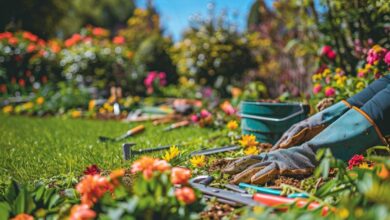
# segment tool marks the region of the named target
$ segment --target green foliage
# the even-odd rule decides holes
[[[194,20],[191,29],[186,32],[182,41],[175,44],[171,51],[171,55],[173,60],[176,65],[179,74],[195,80],[195,82],[203,86],[210,86],[216,89],[223,95],[227,95],[227,86],[237,84],[244,76],[247,70],[255,65],[254,61],[251,56],[247,39],[235,29],[233,25],[229,23],[223,14],[215,18]]]
[[[145,73],[151,71],[159,71],[167,73],[167,79],[168,83],[177,83],[177,75],[175,66],[174,66],[170,57],[168,51],[172,44],[171,40],[169,38],[165,38],[158,34],[154,34],[143,41],[139,46],[134,56],[134,64],[136,67],[139,74],[146,75]]]
[[[336,49],[338,55],[336,58],[335,63],[342,68],[345,69],[347,73],[354,73],[355,68],[359,61],[364,57],[367,50],[373,44],[380,44],[386,48],[390,47],[390,31],[385,27],[389,25],[390,19],[389,15],[390,9],[389,3],[381,0],[357,1],[331,0],[321,0],[327,10],[321,15],[322,21],[319,25],[320,30],[323,34],[323,40],[326,44],[330,45]]]
[[[75,189],[66,189],[61,197],[58,190],[42,185],[38,185],[31,189],[24,185],[20,185],[13,181],[9,185],[4,195],[0,195],[0,215],[1,219],[7,219],[18,214],[31,214],[37,217],[42,218],[46,218],[50,219],[57,217],[64,216],[66,209],[69,208],[69,205],[78,201],[77,195]]]
[[[20,0],[14,1],[2,1],[0,4],[0,30],[8,30],[13,31],[22,29],[33,32],[44,38],[59,36],[65,37],[77,31],[82,27],[89,24],[110,28],[114,28],[118,25],[125,23],[127,19],[131,16],[135,7],[134,1],[130,0],[71,0],[67,1],[57,0],[42,0],[38,1]]]

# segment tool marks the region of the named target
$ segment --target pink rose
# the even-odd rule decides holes
[[[205,109],[202,109],[200,113],[201,118],[206,118],[212,114]]]
[[[331,50],[332,52],[332,47],[328,45],[326,45],[322,47],[321,55],[322,54],[323,55],[327,55]]]
[[[336,58],[336,53],[332,50],[327,53],[327,57],[332,60]]]

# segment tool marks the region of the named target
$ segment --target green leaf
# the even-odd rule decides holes
[[[11,210],[11,208],[9,204],[5,202],[0,202],[0,219],[9,219],[9,214]]]

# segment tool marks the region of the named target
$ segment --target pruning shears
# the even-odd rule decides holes
[[[214,187],[208,186],[213,180],[213,177],[209,176],[199,176],[190,180],[189,182],[191,186],[197,189],[207,196],[206,198],[214,197],[220,202],[225,203],[236,206],[240,206],[244,205],[249,206],[277,207],[283,205],[287,205],[295,203],[297,207],[306,208],[309,210],[317,209],[322,207],[322,213],[323,216],[327,215],[329,211],[329,207],[322,205],[316,202],[311,202],[306,199],[302,198],[289,198],[278,195],[275,195],[263,193],[255,193],[252,195],[247,192],[240,187],[229,184],[224,187],[232,190],[227,190]]]

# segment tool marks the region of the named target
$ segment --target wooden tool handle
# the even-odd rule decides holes
[[[186,126],[190,124],[191,123],[187,120],[179,122],[178,122],[172,125],[172,128],[176,128]]]
[[[137,126],[133,128],[130,130],[129,130],[128,134],[131,135],[133,135],[141,132],[145,130],[145,126],[144,125],[141,125]]]

